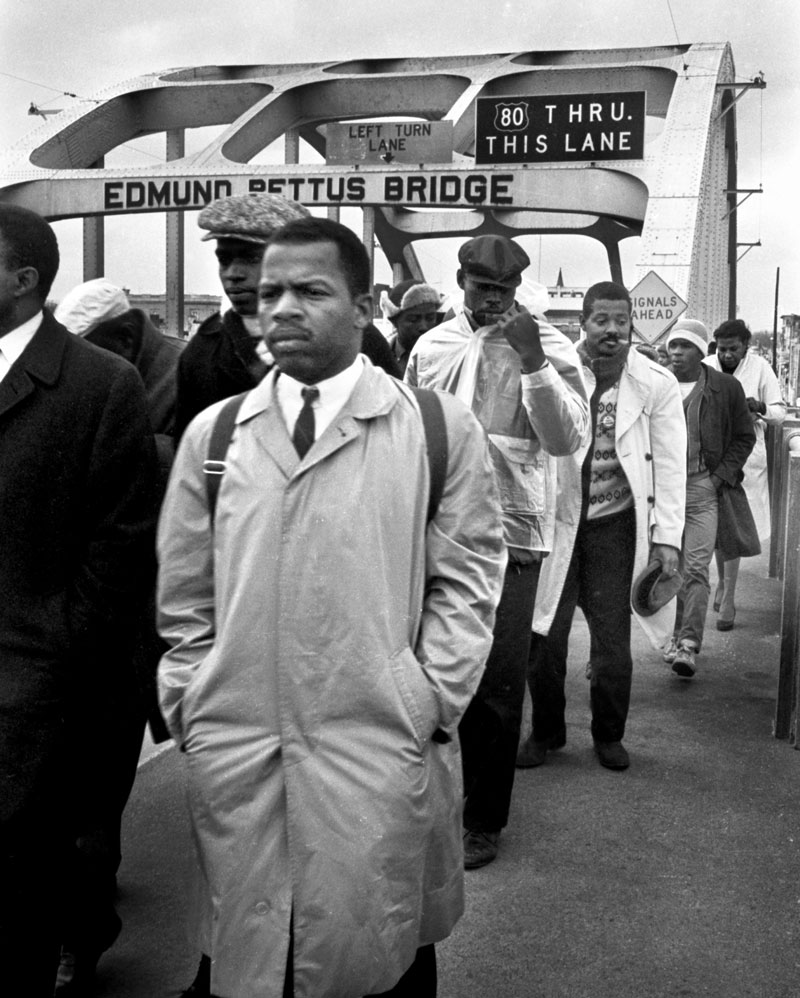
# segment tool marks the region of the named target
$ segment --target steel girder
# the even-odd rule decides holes
[[[97,96],[96,106],[61,112],[0,157],[0,200],[30,206],[51,219],[194,209],[216,196],[271,188],[312,205],[374,207],[376,237],[396,272],[420,273],[412,243],[420,239],[489,232],[510,234],[572,233],[594,237],[606,247],[613,273],[621,239],[641,234],[641,250],[634,274],[625,275],[631,285],[653,269],[688,303],[688,311],[713,325],[728,315],[731,288],[735,288],[735,213],[727,213],[726,191],[736,188],[734,108],[721,114],[731,100],[735,70],[729,45],[720,43],[626,49],[512,53],[474,56],[258,66],[201,66],[167,71],[129,80]],[[478,96],[608,93],[646,90],[648,130],[643,160],[579,164],[474,167],[475,101]],[[399,166],[339,166],[291,162],[274,166],[251,160],[282,135],[300,136],[324,156],[327,123],[392,117],[454,122],[454,162]],[[163,132],[172,140],[185,129],[221,125],[221,132],[200,150],[151,167],[120,168],[100,166],[111,151],[140,136]],[[86,231],[101,241],[103,228],[96,223]]]

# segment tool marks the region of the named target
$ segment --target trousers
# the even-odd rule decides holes
[[[534,741],[563,741],[565,734],[565,691],[569,637],[576,606],[584,613],[590,633],[590,675],[591,731],[594,740],[600,742],[621,741],[624,735],[630,699],[632,677],[630,592],[634,565],[636,528],[635,510],[631,508],[615,515],[584,521],[579,527],[558,608],[547,636],[534,634],[529,657],[528,682],[533,704],[532,731]]]
[[[690,477],[687,482],[684,536],[680,560],[680,569],[684,581],[677,597],[676,621],[674,634],[676,643],[685,641],[693,646],[696,652],[701,649],[710,590],[709,569],[716,542],[718,517],[718,497],[716,488],[708,475],[696,478]]]
[[[516,758],[521,726],[527,664],[531,638],[531,628],[540,564],[537,560],[529,564],[509,563],[497,612],[491,649],[480,685],[459,726],[465,789],[464,827],[472,831],[498,831],[507,825],[514,780]]]

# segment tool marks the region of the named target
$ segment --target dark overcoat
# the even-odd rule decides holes
[[[104,731],[112,732],[115,702],[128,695],[131,678],[121,663],[131,661],[123,653],[152,582],[154,567],[153,540],[158,501],[156,455],[142,380],[131,364],[72,335],[46,311],[40,329],[0,384],[0,722],[0,865],[24,844],[24,836],[39,823],[60,818],[54,795],[78,765],[102,765]],[[81,759],[81,740],[94,741],[94,755]],[[83,770],[81,786],[92,786],[91,773]]]

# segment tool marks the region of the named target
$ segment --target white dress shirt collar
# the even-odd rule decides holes
[[[44,314],[40,310],[36,315],[0,338],[0,382],[2,380],[33,338],[41,323]]]
[[[315,419],[315,439],[318,439],[338,414],[349,398],[363,370],[364,362],[360,353],[351,365],[339,374],[315,384],[320,393],[319,397],[313,404]],[[303,405],[302,388],[310,387],[282,373],[274,382],[279,406],[291,435],[298,416]]]

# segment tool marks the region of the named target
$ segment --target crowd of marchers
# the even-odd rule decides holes
[[[454,268],[461,299],[451,307],[423,280],[405,279],[381,297],[390,337],[374,326],[370,260],[354,232],[277,195],[256,194],[213,201],[198,216],[204,240],[213,241],[228,308],[206,320],[188,342],[160,333],[112,282],[100,277],[73,288],[53,311],[45,306],[60,260],[50,223],[31,210],[0,204],[0,954],[8,993],[23,998],[82,998],[95,994],[95,967],[122,930],[115,901],[123,819],[147,723],[156,742],[172,739],[185,764],[196,884],[185,903],[198,969],[183,996],[227,998],[434,998],[437,992],[436,948],[464,912],[464,872],[495,861],[509,817],[516,769],[540,766],[567,744],[565,689],[570,629],[578,607],[589,625],[591,735],[599,765],[621,773],[632,764],[624,743],[634,670],[630,633],[635,619],[678,683],[697,677],[710,601],[719,631],[735,627],[738,559],[754,555],[770,532],[765,427],[782,422],[786,408],[770,365],[749,350],[750,331],[740,319],[722,323],[712,334],[699,318],[679,318],[658,350],[636,342],[630,294],[619,282],[599,281],[586,292],[577,344],[517,300],[529,258],[514,239],[487,233],[464,241]],[[521,731],[526,694],[532,703],[530,730]],[[711,597],[710,566],[716,556],[717,587]]]

